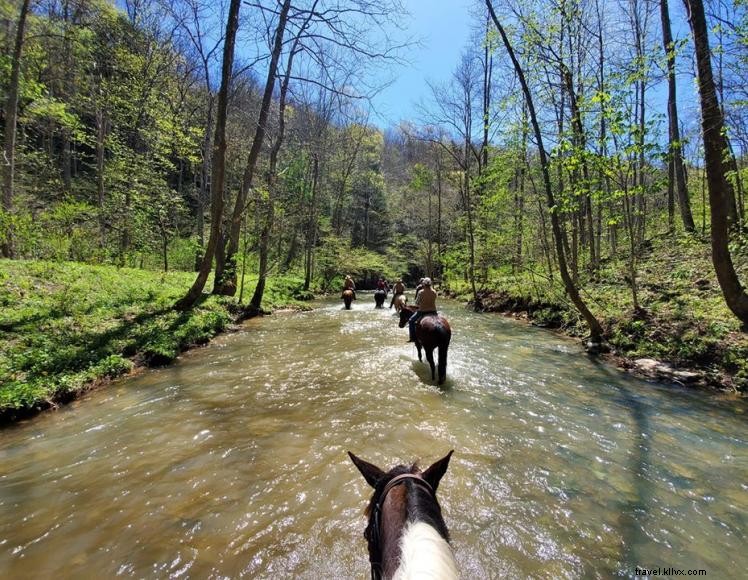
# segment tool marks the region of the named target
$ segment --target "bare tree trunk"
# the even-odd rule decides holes
[[[239,10],[242,0],[231,0],[227,21],[223,54],[221,86],[218,95],[215,133],[212,157],[211,203],[211,225],[209,241],[196,279],[186,296],[177,302],[175,308],[182,311],[190,309],[197,301],[201,294],[211,270],[215,251],[219,243],[221,235],[221,225],[223,210],[223,194],[225,177],[226,145],[226,124],[229,90],[233,65],[235,41],[239,22]]]
[[[316,152],[313,156],[312,186],[309,215],[306,236],[306,250],[304,290],[309,290],[313,273],[313,267],[314,247],[316,243],[317,222],[316,217],[316,197],[318,185],[319,171],[319,164]]]
[[[585,156],[587,145],[581,114],[571,72],[564,66],[563,74],[570,101],[571,121],[575,144],[582,159],[582,188],[584,192],[580,214],[580,231],[588,247],[590,264],[590,268],[593,273],[597,271],[599,264],[595,249],[594,226],[592,211],[592,203],[590,191],[591,185],[589,170],[587,160]]]
[[[203,137],[203,157],[200,174],[200,184],[197,197],[197,223],[198,247],[195,258],[196,268],[198,269],[203,257],[205,241],[204,239],[205,221],[205,203],[208,198],[210,190],[211,138],[211,134],[213,127],[213,106],[214,98],[211,93],[208,98],[207,118],[204,136]]]
[[[3,210],[9,214],[13,209],[16,134],[17,128],[19,81],[20,77],[20,68],[24,39],[26,20],[29,9],[30,0],[23,0],[17,28],[11,67],[11,74],[5,108],[4,162],[3,167],[4,172],[3,179]],[[0,251],[3,257],[10,258],[14,257],[14,246],[12,228],[6,240],[0,245]]]
[[[515,55],[514,51],[504,30],[497,17],[490,0],[485,0],[493,21],[511,58],[515,71],[520,81],[530,117],[538,147],[546,194],[547,202],[551,219],[560,274],[570,298],[588,325],[591,335],[591,343],[598,346],[601,342],[603,331],[598,321],[588,308],[579,293],[568,272],[561,239],[561,230],[551,185],[548,161],[544,148],[542,135],[538,122],[531,94],[525,78],[524,72]]]
[[[286,101],[291,72],[301,32],[297,36],[290,51],[279,97],[278,132],[270,152],[269,166],[267,175],[268,195],[265,210],[265,217],[260,234],[259,247],[259,264],[258,281],[250,303],[250,308],[259,311],[265,287],[268,267],[268,257],[270,238],[270,234],[272,230],[275,209],[274,202],[275,191],[277,182],[277,161],[284,138]],[[307,24],[311,16],[314,10],[311,10]],[[302,33],[306,27],[306,23],[301,29]]]
[[[440,275],[442,271],[442,170],[441,151],[438,147],[436,150],[436,166],[437,188],[437,230],[436,234],[437,240],[437,257]]]
[[[104,111],[97,103],[96,112],[96,168],[97,200],[99,211],[100,245],[103,248],[106,244],[106,222],[104,213],[105,195],[105,178],[104,174],[105,164],[105,152],[107,128],[107,119]]]
[[[266,128],[278,64],[283,46],[283,41],[291,0],[284,0],[279,15],[278,23],[274,35],[273,46],[265,86],[254,137],[247,161],[240,190],[237,195],[234,208],[229,226],[228,239],[223,260],[216,264],[216,276],[213,293],[232,296],[236,293],[237,286],[236,263],[236,254],[238,250],[241,226],[248,194],[251,188],[257,163],[266,132]]]
[[[727,305],[742,323],[744,328],[748,328],[748,297],[735,270],[729,248],[728,200],[734,197],[733,188],[727,176],[729,169],[724,159],[727,152],[727,143],[724,134],[724,121],[717,97],[712,68],[706,19],[702,0],[684,0],[689,22],[693,35],[696,56],[702,117],[702,129],[705,158],[705,166],[711,213],[711,234],[712,260],[719,283]]]
[[[490,120],[490,105],[493,61],[489,39],[490,20],[487,15],[486,22],[486,32],[484,42],[484,60],[483,97],[483,117],[482,121],[483,133],[483,139],[480,158],[481,162],[480,173],[488,166],[488,155]]]
[[[669,13],[668,0],[660,0],[661,15],[664,47],[667,57],[668,83],[668,110],[669,132],[669,151],[673,175],[669,176],[669,192],[673,185],[672,179],[674,175],[681,218],[685,229],[688,233],[694,233],[695,229],[687,188],[683,160],[682,146],[680,142],[677,103],[675,68],[675,49],[672,36]]]

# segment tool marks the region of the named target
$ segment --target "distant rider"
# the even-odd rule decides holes
[[[432,282],[430,278],[424,278],[421,285],[422,289],[416,294],[415,302],[418,309],[411,317],[408,322],[409,326],[409,338],[408,342],[414,342],[416,337],[416,322],[425,315],[432,314],[437,314],[436,305],[437,294],[432,288]]]
[[[343,291],[347,290],[351,290],[353,294],[353,298],[355,301],[356,297],[355,284],[353,280],[350,275],[346,275],[344,282],[344,284]]]
[[[401,278],[398,278],[396,282],[393,287],[393,296],[391,301],[390,308],[393,308],[394,302],[397,297],[405,292],[405,287],[403,283]]]

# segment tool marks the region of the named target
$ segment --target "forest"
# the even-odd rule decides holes
[[[143,329],[139,340],[150,345],[146,360],[170,359],[188,344],[204,342],[239,313],[244,316],[340,290],[343,277],[351,273],[359,287],[370,288],[378,277],[402,278],[411,289],[423,275],[433,277],[441,294],[460,299],[477,311],[513,312],[582,338],[591,352],[605,351],[629,368],[652,358],[658,365],[638,369],[740,392],[748,386],[748,237],[746,233],[748,8],[742,0],[618,0],[519,0],[474,2],[472,35],[448,81],[430,84],[417,118],[382,127],[372,103],[385,69],[396,75],[418,39],[408,37],[400,22],[418,16],[397,0],[123,0],[0,0],[4,151],[0,234],[1,380],[18,391],[0,400],[4,408],[28,406],[50,396],[41,384],[63,370],[79,378],[53,383],[53,391],[128,369],[136,343],[85,346],[98,331],[77,332],[83,318],[101,309],[90,297],[110,282],[118,320],[135,316],[120,305],[149,302],[121,290],[147,274],[151,307],[168,320],[160,329],[171,336],[198,312],[209,327],[174,340]],[[34,355],[78,341],[80,350],[43,364]]]

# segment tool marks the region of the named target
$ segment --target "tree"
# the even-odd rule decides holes
[[[237,285],[236,262],[236,255],[238,251],[242,220],[244,216],[247,197],[252,186],[259,155],[262,148],[267,128],[267,124],[279,60],[281,55],[288,16],[291,5],[291,0],[284,0],[278,16],[278,20],[273,37],[272,48],[262,100],[252,145],[248,156],[240,189],[237,195],[229,224],[228,238],[225,247],[216,263],[216,269],[213,293],[232,296],[236,293]]]
[[[199,269],[197,278],[186,295],[174,305],[176,309],[184,311],[189,309],[196,303],[202,292],[212,267],[214,255],[220,238],[226,161],[226,123],[230,83],[232,74],[235,43],[239,20],[239,11],[241,0],[231,0],[227,20],[223,54],[221,85],[219,90],[216,114],[216,125],[212,157],[211,206],[211,225],[209,241]]]
[[[20,71],[27,15],[29,11],[30,0],[22,0],[20,15],[17,25],[15,43],[12,57],[11,76],[4,110],[5,122],[3,176],[3,211],[10,214],[13,208],[16,135],[18,111],[18,102]],[[9,258],[14,256],[12,227],[8,236],[0,245],[0,251],[4,257]]]
[[[597,319],[588,308],[582,298],[568,271],[561,236],[561,231],[558,212],[552,189],[547,158],[531,92],[527,83],[524,72],[515,54],[512,46],[494,10],[491,0],[485,0],[490,16],[500,35],[511,60],[521,85],[537,144],[548,208],[550,213],[559,269],[565,288],[577,310],[581,313],[591,332],[591,342],[598,346],[602,339],[602,328]]]
[[[690,201],[688,195],[678,119],[677,99],[675,69],[675,48],[672,35],[668,5],[668,0],[660,0],[661,16],[663,35],[663,41],[667,62],[668,96],[669,150],[668,162],[669,170],[668,190],[670,195],[675,185],[681,217],[685,230],[691,234],[696,230],[692,215]],[[669,195],[669,199],[673,196]]]
[[[713,76],[706,18],[702,0],[684,0],[693,37],[697,66],[698,82],[702,119],[702,129],[708,190],[711,213],[711,233],[712,261],[726,304],[748,331],[748,295],[742,285],[735,270],[729,248],[729,212],[728,205],[734,198],[733,186],[727,176],[729,169],[728,152],[723,115],[719,103]]]

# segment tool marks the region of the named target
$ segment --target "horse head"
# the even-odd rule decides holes
[[[449,544],[449,535],[436,495],[437,488],[448,467],[453,450],[422,472],[415,463],[410,466],[398,465],[387,472],[349,452],[350,458],[374,491],[365,513],[369,519],[364,535],[367,540],[373,578],[411,577],[458,578],[456,566]]]
[[[398,324],[399,328],[404,328],[411,316],[416,312],[417,308],[414,306],[403,304],[399,312],[399,322]]]

